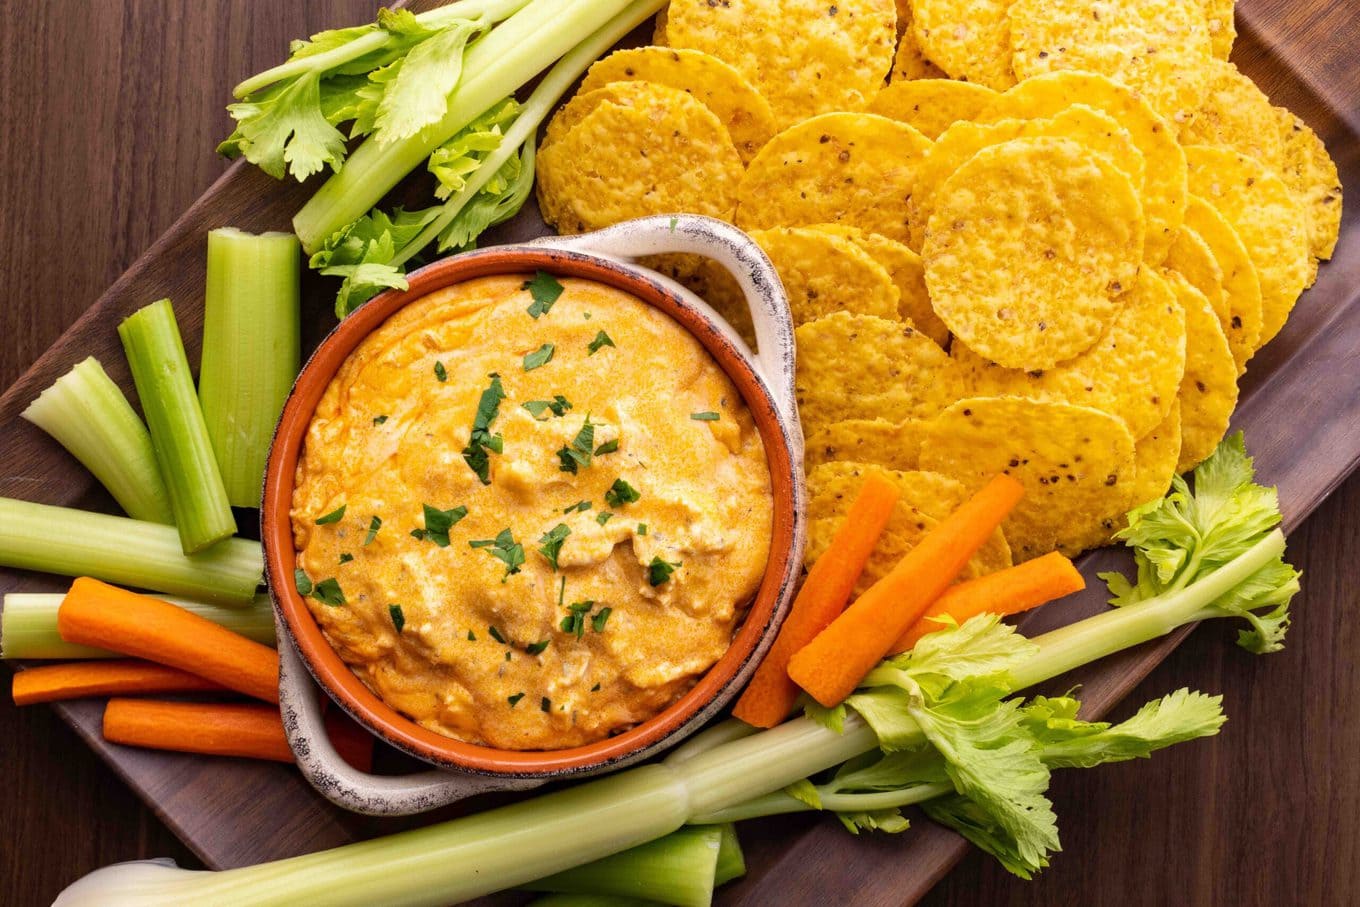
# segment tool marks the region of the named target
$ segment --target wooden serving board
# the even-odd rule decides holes
[[[89,475],[53,442],[17,416],[30,400],[81,357],[95,354],[123,387],[132,387],[114,325],[133,309],[166,295],[174,299],[192,361],[198,358],[206,230],[227,224],[250,230],[283,229],[308,193],[240,165],[231,168],[0,399],[0,495],[93,509],[113,509],[110,501]],[[1316,286],[1305,294],[1285,331],[1251,362],[1234,427],[1244,429],[1262,481],[1278,485],[1287,528],[1294,528],[1360,461],[1360,230],[1355,216],[1346,216],[1334,261],[1323,267]],[[314,851],[452,815],[457,810],[406,820],[379,820],[343,813],[318,797],[290,767],[141,751],[106,744],[99,735],[99,703],[59,705],[58,711],[210,867],[232,867]],[[833,820],[786,816],[743,826],[750,874],[721,893],[726,904],[807,903],[901,904],[915,901],[957,861],[967,847],[961,839],[922,820],[903,836],[847,836]],[[1300,114],[1326,140],[1349,190],[1360,186],[1360,75],[1353,49],[1360,45],[1360,6],[1334,1],[1241,0],[1238,11],[1239,42],[1233,58],[1275,100]],[[1182,633],[1054,682],[1059,689],[1079,681],[1090,713],[1105,713],[1179,643]],[[1026,632],[1041,632],[1105,607],[1098,583],[1083,596],[1029,616],[1022,625]],[[310,279],[305,287],[304,342],[310,349],[330,327],[328,287]],[[59,577],[0,570],[0,591],[58,591],[66,585]],[[532,206],[486,239],[487,244],[527,238],[547,232]],[[1105,550],[1083,560],[1085,574],[1127,565],[1121,554]],[[383,754],[380,764],[397,771],[409,767],[397,754]]]

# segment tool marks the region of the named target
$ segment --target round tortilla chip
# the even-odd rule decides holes
[[[911,0],[913,14],[912,31],[926,57],[953,78],[999,90],[1015,85],[1016,77],[1011,65],[1010,26],[1008,16],[1009,0]]]
[[[1302,203],[1308,216],[1308,231],[1310,254],[1314,259],[1331,259],[1338,238],[1342,211],[1342,190],[1336,166],[1320,137],[1298,117],[1284,108],[1277,108],[1277,118],[1282,140],[1283,156],[1281,176],[1285,183]]]
[[[700,50],[731,63],[770,104],[780,129],[821,112],[861,110],[884,83],[892,64],[896,35],[894,0],[838,0],[833,4],[820,0],[673,0],[669,6],[665,37],[671,46]]]
[[[869,112],[888,117],[911,125],[933,141],[954,122],[972,120],[998,97],[996,92],[980,85],[946,79],[920,79],[891,84],[881,91],[869,104]]]
[[[1258,344],[1263,345],[1275,336],[1283,326],[1307,280],[1309,271],[1308,241],[1304,209],[1281,180],[1254,158],[1228,149],[1205,146],[1186,146],[1190,190],[1213,205],[1236,230],[1256,268],[1262,295],[1262,327]]]
[[[877,234],[867,233],[857,228],[838,224],[822,224],[813,228],[847,238],[856,244],[887,270],[899,292],[898,316],[943,347],[948,343],[949,332],[932,307],[925,284],[923,264],[918,254],[905,245]]]
[[[931,142],[914,127],[873,114],[831,113],[805,120],[775,136],[752,161],[739,185],[736,224],[746,230],[843,222],[902,242],[907,236],[906,209],[920,163]]]
[[[1203,238],[1191,228],[1183,225],[1164,262],[1165,268],[1177,272],[1205,296],[1226,331],[1230,318],[1225,291],[1223,285],[1224,276],[1220,264]]]
[[[1083,104],[1107,114],[1124,128],[1144,158],[1144,184],[1141,196],[1147,225],[1144,259],[1153,264],[1160,263],[1182,222],[1187,194],[1185,156],[1171,127],[1143,98],[1126,86],[1104,76],[1086,72],[1063,70],[1029,78],[1003,94],[991,108],[980,116],[981,123],[1006,118],[1036,119],[1053,116],[1074,104]]]
[[[1191,470],[1211,454],[1225,435],[1238,399],[1237,369],[1224,334],[1206,299],[1183,279],[1172,272],[1169,281],[1186,312],[1187,328],[1187,363],[1179,394],[1181,417],[1181,447],[1176,472]]]
[[[1214,57],[1225,61],[1229,58],[1236,36],[1234,12],[1235,0],[1199,0],[1205,14],[1211,45],[1211,51]]]
[[[932,472],[892,470],[866,463],[840,462],[820,466],[809,472],[809,534],[804,563],[810,565],[824,553],[833,535],[843,521],[866,474],[875,473],[897,485],[902,493],[887,524],[856,585],[857,595],[884,576],[934,527],[968,497],[961,483],[949,477]],[[965,580],[1011,566],[1011,552],[1002,532],[999,528],[975,554],[960,576]]]
[[[796,329],[797,365],[795,391],[805,433],[814,434],[826,425],[844,420],[882,418],[892,422],[931,417],[962,396],[959,378],[947,354],[926,336],[898,321],[841,312],[804,324]]]
[[[952,333],[976,352],[1001,365],[1029,370],[1049,368],[1090,348],[1114,318],[1124,293],[1134,284],[1142,257],[1143,217],[1130,179],[1105,159],[1067,138],[1020,139],[985,148],[957,170],[937,193],[922,249],[927,284],[935,309]]]
[[[1206,16],[1199,0],[1141,0],[1137,2],[1093,3],[1089,0],[1016,0],[1010,11],[1012,65],[1019,80],[1058,70],[1080,70],[1105,75],[1130,87],[1144,97],[1152,108],[1177,127],[1190,121],[1204,98],[1207,78],[1206,63],[1211,57],[1211,44]]]
[[[744,163],[749,161],[775,133],[774,116],[767,101],[730,65],[701,51],[650,46],[617,51],[592,65],[576,94],[584,94],[614,82],[642,81],[662,84],[688,92],[715,113],[727,128]]]
[[[656,46],[669,46],[667,34],[668,12],[668,7],[664,5],[655,17],[652,39],[652,44]]]
[[[1205,96],[1193,120],[1180,129],[1180,139],[1183,144],[1216,145],[1234,149],[1257,159],[1273,172],[1279,172],[1283,164],[1283,148],[1275,110],[1266,96],[1251,79],[1244,75],[1230,62],[1214,59],[1207,64],[1209,76]]]
[[[1186,369],[1187,327],[1184,313],[1167,282],[1145,268],[1110,327],[1087,352],[1039,373],[1003,368],[993,364],[956,341],[950,355],[959,366],[968,396],[1017,396],[1040,400],[1071,403],[1101,410],[1121,418],[1134,438],[1144,436],[1161,422],[1176,399]]]
[[[653,83],[636,83],[644,87],[627,106],[611,98],[603,100],[564,135],[537,154],[537,193],[543,219],[562,233],[578,233],[601,228],[635,217],[682,211],[730,220],[743,167],[726,128],[708,108],[685,92]]]
[[[922,434],[922,423],[916,420],[893,423],[883,419],[855,419],[827,424],[805,440],[806,467],[810,470],[824,463],[848,461],[870,464],[896,470],[913,470],[917,468]]]
[[[936,195],[950,175],[983,148],[1019,138],[1069,138],[1086,148],[1102,155],[1128,176],[1136,192],[1140,193],[1144,185],[1144,160],[1128,133],[1108,114],[1084,105],[1073,105],[1057,112],[1051,117],[1031,119],[1006,119],[988,123],[958,122],[947,128],[929,151],[919,173],[916,186],[908,205],[908,223],[911,241],[918,249],[922,246]]]
[[[1023,484],[1027,493],[1001,525],[1016,561],[1024,561],[1056,549],[1073,556],[1081,551],[1081,541],[1109,514],[1111,500],[1124,500],[1121,485],[1134,479],[1134,440],[1121,420],[1099,410],[1068,404],[1012,398],[981,397],[959,400],[928,424],[921,452],[921,467],[959,479],[971,493],[999,473],[1011,475]]]
[[[795,327],[836,312],[848,312],[893,319],[897,318],[899,293],[887,270],[852,240],[817,229],[781,227],[770,230],[753,231],[751,236],[769,257],[784,286]]]
[[[1186,210],[1185,226],[1202,239],[1217,261],[1222,274],[1227,318],[1224,329],[1240,373],[1245,370],[1246,362],[1258,347],[1262,324],[1262,301],[1260,284],[1255,267],[1236,231],[1212,205],[1197,197],[1191,197]]]
[[[949,77],[946,73],[926,58],[915,35],[912,25],[913,17],[909,0],[896,0],[898,41],[891,74],[891,82],[906,81],[917,79],[938,79]]]

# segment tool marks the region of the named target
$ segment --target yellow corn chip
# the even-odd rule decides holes
[[[1214,207],[1198,197],[1191,197],[1186,209],[1185,226],[1201,238],[1215,257],[1222,275],[1227,318],[1224,329],[1240,373],[1245,370],[1246,362],[1258,347],[1262,326],[1262,302],[1261,289],[1256,270],[1237,232]]]
[[[933,141],[954,122],[973,119],[996,99],[997,93],[981,85],[945,79],[918,79],[890,84],[872,100],[868,108],[870,112],[908,123]]]
[[[1008,16],[1009,0],[911,0],[913,15],[912,30],[926,57],[953,78],[1000,90],[1015,84],[1016,78],[1011,66],[1010,30]]]
[[[1282,178],[1307,211],[1310,254],[1315,259],[1331,259],[1338,237],[1342,210],[1342,190],[1336,166],[1320,138],[1299,118],[1283,108],[1277,108],[1277,117],[1282,138],[1283,152]]]
[[[1210,37],[1212,54],[1219,59],[1225,60],[1229,58],[1236,36],[1234,13],[1235,0],[1198,0],[1204,10]]]
[[[891,76],[892,82],[926,79],[948,78],[947,74],[925,57],[912,27],[912,16],[910,0],[896,0],[898,41]]]
[[[1273,172],[1280,172],[1283,162],[1283,148],[1275,111],[1265,94],[1230,62],[1215,59],[1206,64],[1209,75],[1205,96],[1193,120],[1180,129],[1180,141],[1184,144],[1216,145],[1230,148],[1255,158]]]
[[[914,420],[894,423],[881,419],[855,419],[828,424],[805,440],[806,464],[809,470],[824,463],[847,461],[871,464],[897,470],[913,470],[917,468],[923,424]]]
[[[1173,272],[1170,282],[1185,310],[1188,330],[1186,368],[1179,395],[1181,418],[1181,447],[1176,472],[1184,472],[1193,468],[1210,455],[1226,433],[1238,398],[1236,365],[1217,319],[1204,296]]]
[[[781,227],[752,233],[752,237],[768,255],[784,286],[795,326],[838,312],[849,312],[896,320],[899,293],[886,269],[852,240],[817,229]]]

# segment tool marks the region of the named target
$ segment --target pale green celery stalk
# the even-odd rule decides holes
[[[156,460],[150,434],[126,398],[96,359],[89,356],[51,384],[20,415],[52,436],[100,481],[130,517],[169,525],[174,522],[169,496]]]
[[[919,784],[889,791],[865,793],[836,793],[818,792],[822,810],[832,812],[871,812],[879,810],[900,808],[918,804],[954,793],[955,789],[949,781]],[[697,815],[689,821],[693,825],[708,825],[716,823],[729,823],[775,815],[812,811],[814,807],[780,790],[766,794],[727,808],[703,815]]]
[[[262,578],[263,563],[259,542],[236,538],[228,539],[202,553],[185,555],[174,527],[126,518],[0,497],[0,566],[34,570],[76,577],[88,576],[114,583],[226,605],[244,605],[252,601]]]
[[[656,907],[657,902],[642,899],[598,894],[556,893],[537,898],[530,902],[529,907]]]
[[[465,53],[463,77],[449,99],[448,110],[441,121],[408,138],[383,145],[378,136],[365,140],[293,218],[294,228],[308,254],[314,254],[330,236],[365,215],[392,188],[462,127],[515,91],[593,33],[610,23],[625,9],[635,7],[626,0],[534,0],[474,42]],[[666,0],[643,0],[644,18],[660,9]]]
[[[198,399],[229,504],[239,507],[259,507],[266,460],[276,423],[300,365],[300,245],[294,235],[276,232],[255,235],[232,228],[220,228],[208,233],[204,325]]]
[[[719,826],[720,832],[720,844],[714,882],[715,886],[719,886],[746,874],[746,865],[735,826],[731,823],[726,823]]]
[[[166,482],[184,554],[198,552],[236,533],[236,526],[195,390],[191,373],[170,300],[164,298],[133,313],[117,326],[146,418],[161,474]]]
[[[58,630],[57,614],[65,594],[57,593],[6,593],[3,597],[3,608],[0,612],[0,659],[94,659],[124,657],[118,653],[63,641]],[[271,601],[267,595],[260,594],[244,607],[230,607],[171,596],[157,596],[243,636],[270,646],[276,645],[275,626]]]
[[[317,902],[343,907],[380,903],[408,907],[456,902],[517,885],[668,835],[693,817],[712,815],[783,788],[877,748],[876,734],[852,712],[839,734],[805,717],[692,754],[683,760],[642,766],[599,780],[434,826],[268,864],[214,873],[179,870],[160,864],[124,864],[97,871],[60,894],[55,907],[153,907],[185,903],[229,903],[242,907]],[[1035,639],[1040,653],[1013,675],[1016,689],[1055,677],[1083,663],[1109,655],[1212,613],[1204,609],[1283,552],[1284,536],[1277,529],[1239,557],[1184,590],[1100,614]],[[914,743],[904,732],[895,741],[903,747]]]
[[[721,828],[681,828],[666,836],[599,860],[536,880],[524,886],[527,890],[632,897],[682,907],[706,907],[711,903],[722,836]]]
[[[255,75],[237,85],[233,90],[233,95],[240,100],[275,83],[310,73],[325,73],[372,53],[380,51],[392,43],[391,35],[381,29],[375,30],[327,52],[291,60]],[[462,0],[415,16],[420,23],[428,28],[438,28],[458,20],[467,20],[489,25],[503,20],[524,6],[527,0]]]

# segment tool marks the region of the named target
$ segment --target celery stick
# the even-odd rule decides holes
[[[263,564],[260,543],[232,537],[202,553],[186,555],[182,550],[177,531],[172,527],[120,517],[0,497],[0,565],[72,576],[88,576],[116,583],[226,605],[243,605],[253,600],[262,576]]]
[[[719,886],[746,874],[746,865],[734,823],[726,823],[720,826],[720,846],[715,873],[715,886]]]
[[[274,232],[256,236],[230,227],[209,231],[202,358],[199,385],[199,399],[212,448],[231,506],[259,507],[265,464],[276,423],[300,365],[300,246],[294,235]]]
[[[529,907],[651,907],[658,902],[635,898],[606,895],[571,893],[557,893],[545,895],[530,902]]]
[[[721,827],[685,827],[664,837],[605,858],[524,885],[528,890],[611,895],[639,898],[682,907],[707,907],[711,902],[722,835]]]
[[[3,608],[0,612],[0,659],[97,659],[123,656],[107,650],[65,642],[57,630],[57,612],[65,596],[61,593],[6,593],[3,598]],[[272,646],[276,644],[274,618],[270,597],[260,594],[246,607],[228,607],[177,597],[161,596],[165,600],[253,640]]]
[[[184,554],[198,552],[234,534],[237,529],[195,391],[191,374],[170,301],[165,298],[143,308],[126,318],[118,327],[149,428],[161,474],[166,482]]]
[[[45,389],[20,415],[48,433],[72,454],[108,489],[126,513],[135,519],[167,524],[174,523],[169,496],[156,460],[150,434],[125,397],[95,358],[87,357]]]

